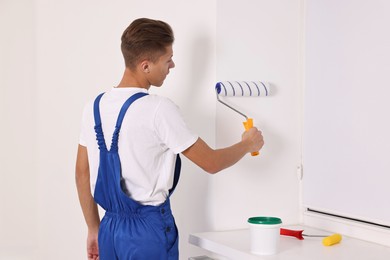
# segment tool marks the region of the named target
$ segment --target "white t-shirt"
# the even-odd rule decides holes
[[[150,94],[135,101],[126,112],[119,135],[118,150],[121,163],[122,174],[129,196],[134,200],[144,205],[159,205],[165,201],[173,182],[173,176],[177,154],[187,149],[196,142],[198,136],[190,131],[184,121],[177,106],[167,98]],[[100,112],[103,131],[107,149],[110,149],[112,136],[120,110],[125,101],[132,95],[139,92],[148,92],[144,88],[113,88],[102,96],[100,103]],[[79,144],[87,147],[90,170],[90,176],[92,195],[94,191],[98,172],[99,160],[99,152],[94,127],[93,100],[84,107]]]

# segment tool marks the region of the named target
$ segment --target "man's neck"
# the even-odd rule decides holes
[[[126,68],[124,72],[123,76],[120,82],[117,86],[117,88],[128,88],[132,87],[149,89],[150,88],[150,84],[141,76],[143,75],[133,71],[129,70],[131,69]]]

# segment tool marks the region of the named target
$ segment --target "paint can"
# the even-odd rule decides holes
[[[278,252],[280,236],[280,228],[282,224],[282,219],[275,217],[259,216],[261,217],[252,217],[248,219],[250,230],[250,249],[253,254],[260,255],[270,255],[275,254]]]

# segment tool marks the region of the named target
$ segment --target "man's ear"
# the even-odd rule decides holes
[[[142,61],[140,65],[141,69],[144,73],[148,73],[150,72],[149,67],[149,61],[145,60],[143,61]]]

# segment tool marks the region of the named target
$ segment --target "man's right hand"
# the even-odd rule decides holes
[[[253,127],[246,131],[242,134],[242,141],[249,144],[248,145],[249,152],[257,152],[262,148],[264,144],[264,140],[262,134],[263,133],[256,128],[257,127]]]
[[[87,248],[88,260],[99,260],[99,256],[98,239],[98,232],[96,231],[94,232],[90,231],[88,232],[87,243]]]

